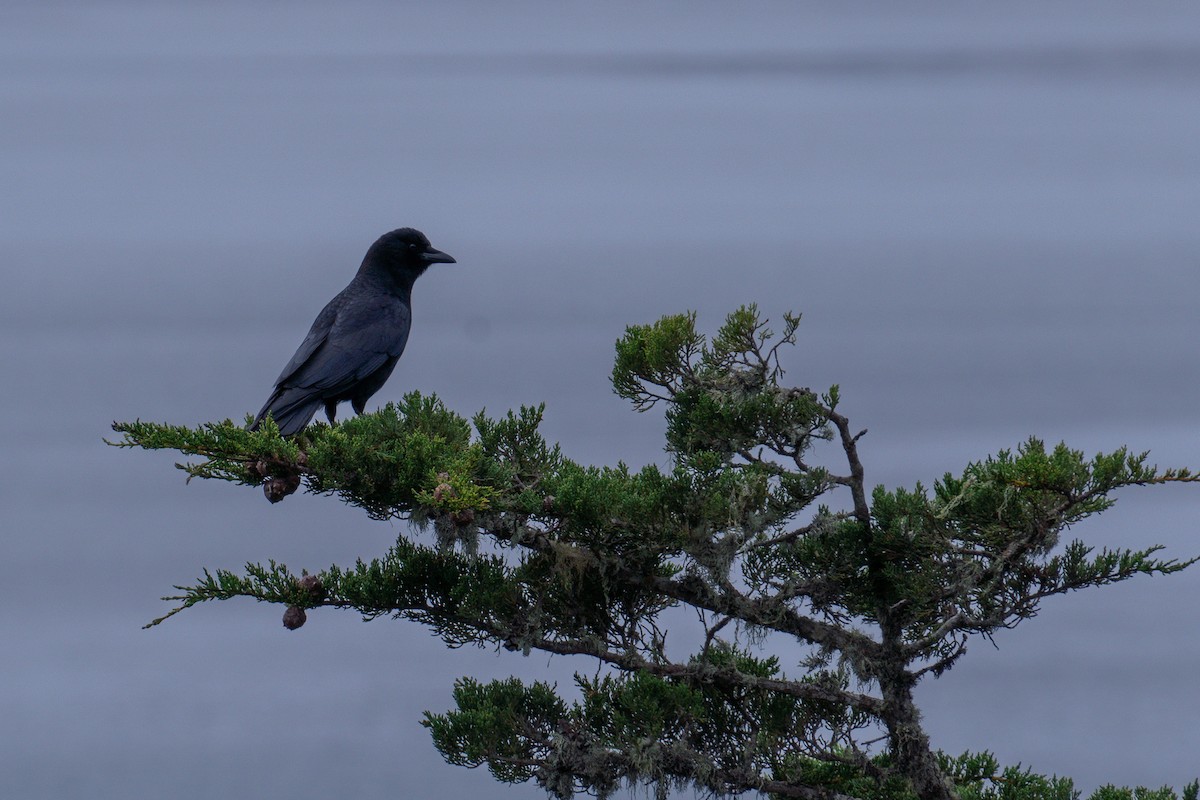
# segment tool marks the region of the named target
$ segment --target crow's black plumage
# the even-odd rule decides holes
[[[433,248],[425,235],[412,228],[400,228],[382,236],[370,247],[353,281],[321,310],[302,344],[276,380],[275,389],[249,428],[254,431],[269,413],[285,437],[301,432],[322,405],[331,424],[335,419],[337,403],[349,400],[356,413],[362,414],[366,401],[385,383],[405,348],[411,324],[411,292],[414,281],[433,263],[455,263],[454,257]]]

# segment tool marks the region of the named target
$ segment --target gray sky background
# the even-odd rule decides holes
[[[899,13],[881,4],[439,4],[5,4],[0,14],[0,422],[0,796],[18,798],[215,797],[542,797],[534,786],[498,787],[486,773],[445,766],[418,723],[422,709],[446,710],[455,676],[568,679],[590,663],[445,648],[420,627],[317,611],[299,633],[282,629],[278,609],[249,603],[199,608],[150,633],[139,626],[167,608],[156,598],[208,568],[271,558],[312,570],[382,553],[404,527],[374,522],[331,499],[299,496],[271,508],[257,491],[182,481],[169,454],[115,451],[100,443],[114,418],[197,423],[255,411],[319,308],[348,281],[370,241],[395,226],[415,225],[460,262],[428,273],[415,290],[413,337],[380,403],[419,387],[464,413],[548,401],[546,432],[581,462],[662,460],[660,418],[632,413],[607,385],[613,343],[625,325],[692,308],[711,331],[735,305],[756,300],[769,316],[803,311],[802,344],[785,362],[799,385],[842,384],[845,412],[870,431],[861,448],[871,482],[913,485],[1035,434],[1093,452],[1127,443],[1163,464],[1200,464],[1196,409],[1200,127],[1200,6],[1172,3],[905,4]],[[936,745],[951,751],[988,748],[1004,761],[1073,777],[1086,790],[1106,782],[1181,785],[1198,774],[1200,571],[1053,600],[1024,628],[976,645],[958,668],[920,690]],[[1172,557],[1197,554],[1198,490],[1175,486],[1130,493],[1106,517],[1075,532],[1095,545],[1167,544]]]

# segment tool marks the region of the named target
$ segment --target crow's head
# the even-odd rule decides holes
[[[457,263],[453,257],[432,247],[427,237],[418,230],[411,228],[400,228],[383,235],[372,245],[364,262],[364,267],[382,268],[398,278],[403,279],[414,280],[433,263]]]

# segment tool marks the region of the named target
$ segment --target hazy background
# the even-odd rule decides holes
[[[256,411],[319,308],[349,280],[368,244],[387,229],[416,225],[460,263],[434,269],[417,285],[410,347],[378,404],[420,387],[464,413],[547,400],[546,431],[582,462],[662,460],[660,419],[632,413],[607,385],[612,345],[625,325],[692,308],[709,331],[737,304],[756,300],[769,316],[803,310],[802,345],[785,362],[799,385],[842,384],[845,412],[871,431],[860,446],[870,482],[912,485],[1036,434],[1093,452],[1129,443],[1163,464],[1200,464],[1197,406],[1200,171],[1200,5],[1175,3],[883,4],[307,4],[285,3],[52,5],[9,1],[0,6],[0,757],[0,796],[18,798],[95,798],[542,797],[534,786],[496,786],[487,773],[445,766],[418,723],[422,709],[446,710],[455,676],[567,679],[591,663],[446,648],[420,627],[319,610],[298,633],[282,629],[279,608],[240,602],[199,608],[148,633],[139,626],[168,609],[157,598],[202,570],[273,558],[310,570],[381,554],[404,527],[373,522],[331,499],[296,496],[270,507],[257,490],[183,481],[170,454],[118,451],[100,443],[114,418],[197,423]],[[976,747],[1092,788],[1105,782],[1181,785],[1200,774],[1199,571],[1048,601],[1039,620],[974,648],[955,671],[920,688],[933,743],[952,752]],[[1175,487],[1130,492],[1106,518],[1074,532],[1097,545],[1167,543],[1170,556],[1199,554],[1200,489]]]

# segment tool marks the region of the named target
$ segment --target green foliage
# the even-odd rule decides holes
[[[620,786],[617,778],[669,782],[684,772],[689,781],[714,792],[725,794],[748,769],[767,770],[779,779],[801,779],[813,786],[837,787],[853,771],[841,765],[837,770],[811,756],[819,736],[829,737],[827,715],[839,710],[761,689],[748,690],[721,679],[729,670],[771,679],[779,674],[777,659],[759,659],[745,651],[719,644],[698,659],[702,676],[658,677],[641,671],[626,675],[575,676],[581,700],[567,707],[546,684],[523,685],[513,679],[483,685],[460,680],[455,695],[458,710],[442,715],[426,714],[426,725],[434,731],[434,743],[450,763],[473,765],[487,763],[495,776],[515,782],[535,777],[557,797],[570,797],[576,791],[589,791],[604,797]],[[534,752],[543,763],[542,771],[527,769],[505,772],[513,760],[527,761]],[[712,761],[687,757],[694,752],[725,753],[725,757]],[[844,675],[821,678],[844,686]],[[574,782],[560,782],[564,771],[577,777]],[[874,783],[859,772],[857,776],[864,786]],[[845,719],[847,727],[863,722],[859,719]]]
[[[612,381],[615,391],[621,396],[632,401],[638,410],[646,410],[661,400],[665,400],[682,386],[682,379],[691,372],[691,362],[700,351],[704,340],[695,330],[695,313],[664,316],[654,324],[628,326],[624,338],[617,342]]]
[[[199,463],[177,463],[176,467],[188,473],[188,480],[194,477],[220,479],[248,485],[257,485],[268,475],[285,473],[284,465],[295,464],[302,451],[298,442],[281,438],[273,420],[266,420],[259,431],[251,432],[227,419],[219,423],[207,423],[194,429],[184,426],[137,421],[130,423],[112,423],[113,430],[124,435],[120,441],[106,443],[119,447],[140,447],[146,449],[173,449],[188,455],[202,456],[207,460]],[[270,466],[264,470],[255,469],[259,463]]]
[[[540,682],[527,686],[512,678],[483,685],[466,678],[458,682],[453,696],[458,709],[441,715],[426,713],[424,724],[431,729],[435,745],[449,763],[473,767],[485,764],[502,782],[517,783],[535,779],[562,799],[584,790],[606,798],[621,786],[614,776],[653,775],[665,781],[677,756],[690,748],[677,746],[682,738],[694,745],[707,736],[729,737],[756,716],[740,715],[735,721],[722,717],[728,710],[745,708],[741,698],[731,697],[712,685],[692,686],[639,674],[627,678],[575,676],[583,700],[569,706],[560,699],[556,688]],[[896,777],[880,779],[875,773],[891,766],[885,755],[857,765],[849,759],[816,758],[781,748],[781,740],[795,737],[787,727],[793,707],[766,708],[773,731],[761,732],[745,752],[761,758],[774,757],[770,767],[772,779],[867,800],[917,800],[911,786]],[[990,752],[967,753],[954,757],[939,753],[937,759],[962,800],[1080,800],[1081,795],[1070,778],[1040,775],[1018,765],[1002,767]],[[1156,789],[1103,786],[1087,797],[1091,800],[1196,800],[1200,782],[1193,781],[1179,794],[1168,786]],[[690,764],[692,783],[719,794],[729,789],[720,780],[743,766],[736,763]],[[573,771],[596,778],[566,785],[555,767],[558,759],[573,760]],[[725,651],[735,659],[746,655]],[[752,667],[762,667],[764,662],[755,660]]]
[[[174,449],[201,460],[178,465],[192,476],[262,486],[274,502],[297,488],[336,496],[378,518],[404,518],[437,534],[430,546],[405,533],[384,556],[298,576],[276,562],[210,572],[169,599],[176,608],[154,624],[198,603],[242,597],[304,609],[325,606],[426,624],[451,647],[470,645],[586,656],[602,665],[593,677],[577,676],[571,699],[546,684],[458,681],[453,711],[424,719],[440,752],[453,764],[487,767],[501,781],[535,780],[557,798],[585,789],[604,798],[624,785],[648,784],[663,798],[669,788],[689,786],[721,796],[754,790],[775,797],[881,800],[1076,800],[1072,781],[999,765],[988,752],[950,758],[931,749],[911,692],[916,682],[954,666],[972,636],[985,636],[1034,616],[1046,597],[1134,577],[1178,572],[1195,561],[1157,558],[1158,545],[1097,550],[1080,539],[1060,543],[1061,533],[1110,508],[1123,487],[1200,481],[1187,469],[1160,470],[1124,448],[1092,456],[1033,438],[926,486],[866,488],[856,434],[841,411],[837,385],[822,393],[783,384],[778,348],[795,343],[800,317],[788,315],[777,339],[752,305],[732,312],[710,340],[698,331],[694,313],[629,327],[617,344],[612,386],[639,411],[664,403],[666,466],[586,466],[570,460],[540,432],[544,406],[526,406],[493,419],[481,411],[468,421],[435,397],[410,392],[400,403],[330,426],[318,423],[286,441],[269,420],[255,433],[227,421],[194,428],[148,423],[114,423],[119,446]],[[703,645],[688,658],[667,650],[667,626],[681,625],[674,607],[694,616]],[[1176,798],[1173,791],[1104,787],[1091,800]],[[789,670],[769,649],[779,639],[807,650]],[[1193,783],[1183,798],[1197,800]]]
[[[389,404],[375,414],[352,418],[334,427],[323,425],[311,426],[305,434],[310,438],[307,478],[309,490],[315,493],[336,493],[345,500],[363,508],[374,518],[383,518],[410,512],[419,507],[421,497],[429,497],[440,481],[437,475],[444,473],[455,476],[461,487],[463,472],[468,472],[478,456],[470,448],[470,425],[465,419],[446,408],[440,400],[411,391],[398,405]]]

